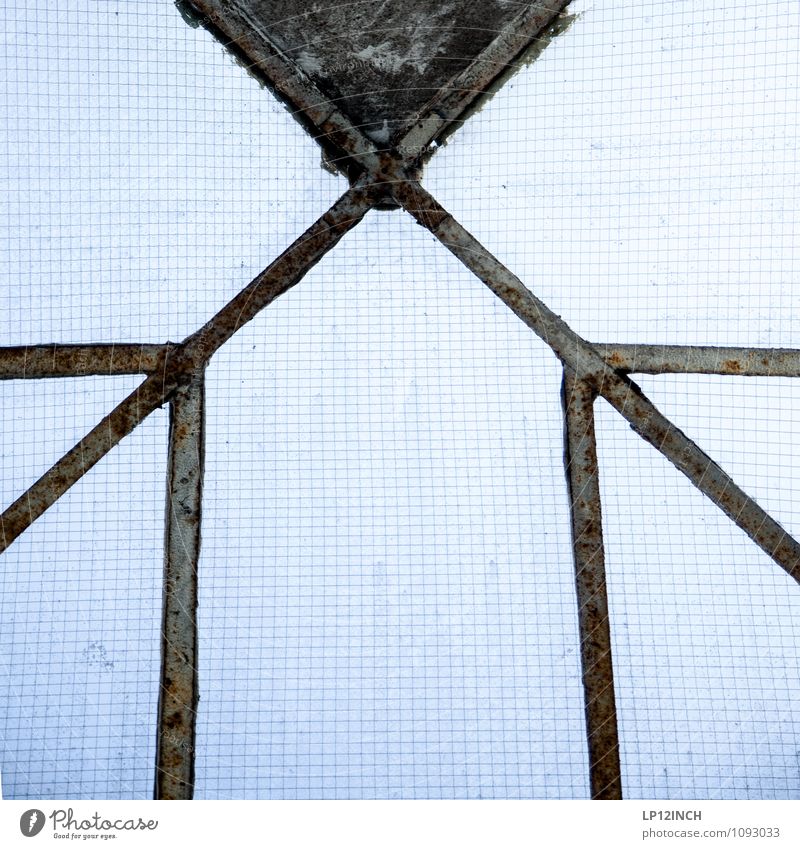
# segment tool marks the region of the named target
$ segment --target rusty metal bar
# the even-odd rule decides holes
[[[598,467],[594,421],[595,390],[565,368],[562,389],[562,399],[565,421],[565,465],[570,498],[571,521],[588,748],[591,798],[607,800],[622,798],[621,770],[614,684],[608,600],[607,596]]]
[[[149,374],[158,369],[171,345],[147,344],[112,344],[65,345],[55,344],[0,348],[0,380],[73,377],[103,375]]]
[[[77,481],[145,418],[164,403],[180,385],[185,384],[219,347],[262,309],[293,286],[350,230],[360,221],[380,196],[368,188],[351,188],[336,203],[284,252],[198,331],[166,354],[161,367],[155,371],[23,494],[0,515],[0,554]]]
[[[179,387],[171,399],[165,535],[165,555],[161,655],[161,670],[158,717],[155,790],[155,799],[192,799],[194,785],[195,724],[198,698],[197,649],[198,560],[200,550],[204,447],[204,376],[200,371],[188,385]]]
[[[145,418],[164,402],[177,385],[177,378],[169,377],[166,371],[151,375],[42,476],[0,515],[0,553],[4,550],[77,481]]]
[[[425,112],[405,133],[396,148],[412,156],[428,152],[428,147],[434,139],[441,141],[461,126],[478,105],[499,88],[530,59],[530,52],[549,43],[548,32],[564,13],[572,0],[541,0],[532,4],[524,4],[520,14],[503,28],[489,45],[459,74],[446,85],[426,106]]]
[[[415,181],[397,182],[393,188],[394,197],[418,222],[429,230],[506,304],[517,316],[549,345],[566,366],[579,377],[589,382],[631,425],[640,436],[660,451],[781,567],[800,583],[800,544],[750,497],[740,489],[725,471],[659,411],[632,380],[611,368],[592,345],[581,337],[525,287],[523,283],[490,253]]]
[[[606,344],[594,344],[595,350],[611,367],[621,372],[652,374],[683,373],[779,377],[800,377],[800,350],[728,347],[627,344],[620,345]]]

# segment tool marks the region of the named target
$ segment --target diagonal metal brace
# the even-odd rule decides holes
[[[539,299],[511,272],[489,252],[426,191],[415,181],[395,183],[393,190],[395,198],[417,221],[431,232],[505,303],[517,316],[549,345],[566,367],[590,385],[628,421],[635,432],[661,452],[782,568],[800,584],[800,544],[749,496],[741,490],[724,470],[678,428],[663,415],[630,378],[612,369],[595,348],[574,331]]]
[[[621,767],[615,698],[608,599],[607,595],[598,466],[594,420],[594,404],[596,393],[590,385],[565,368],[562,389],[562,400],[565,422],[565,466],[569,491],[582,672],[589,758],[590,787],[592,799],[622,799]]]

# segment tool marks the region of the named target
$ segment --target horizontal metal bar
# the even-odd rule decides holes
[[[0,348],[0,380],[19,379],[76,377],[98,375],[150,374],[160,368],[162,359],[173,346],[154,344],[110,344],[69,345],[55,344],[10,347]]]
[[[170,425],[165,534],[165,558],[162,627],[160,693],[159,698],[155,790],[155,799],[192,799],[194,784],[195,726],[198,697],[197,625],[198,583],[198,565],[200,548],[204,447],[204,385],[202,373],[198,374],[190,384],[178,388],[170,403]]]
[[[523,283],[490,253],[416,182],[410,181],[393,186],[394,197],[417,221],[428,229],[524,322],[552,348],[556,354],[576,375],[589,382],[631,425],[640,436],[660,451],[781,567],[800,583],[800,544],[750,497],[740,489],[725,471],[659,411],[632,380],[610,367],[597,351],[525,287]]]
[[[787,349],[699,346],[625,344],[594,344],[593,346],[600,356],[614,369],[627,373],[659,374],[674,373],[691,373],[748,376],[787,377],[800,377],[800,350]]]
[[[210,356],[241,327],[278,296],[292,287],[351,229],[361,220],[375,201],[376,194],[368,189],[352,188],[284,252],[198,331],[168,353],[160,370],[152,374],[24,493],[0,515],[0,553],[4,550],[78,480],[153,411],[167,401],[178,387],[189,382],[197,371],[202,369]]]
[[[622,784],[605,567],[601,506],[594,420],[595,390],[565,368],[562,389],[562,399],[565,421],[565,463],[569,492],[583,683],[589,759],[591,798],[596,799],[622,799]]]

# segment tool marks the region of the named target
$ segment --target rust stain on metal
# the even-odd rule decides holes
[[[78,377],[84,376],[107,375],[149,374],[160,368],[164,358],[173,346],[167,345],[145,344],[34,345],[0,348],[0,380],[17,379]]]
[[[204,461],[204,391],[202,370],[196,374],[188,385],[179,387],[171,400],[167,498],[166,505],[165,556],[161,658],[161,680],[158,716],[155,799],[192,799],[194,783],[195,726],[198,700],[197,645],[198,566],[201,535],[201,513]]]
[[[582,670],[590,770],[591,795],[593,799],[622,799],[622,784],[605,566],[593,406],[596,395],[594,389],[565,368],[562,389],[562,401],[565,419],[565,465],[569,489]]]
[[[322,147],[328,159],[349,176],[354,187],[215,316],[178,346],[41,346],[0,350],[0,378],[146,373],[146,380],[0,516],[0,552],[151,412],[169,400],[171,412],[162,645],[162,667],[157,749],[156,798],[175,799],[192,796],[197,698],[197,563],[199,555],[203,436],[202,370],[213,353],[274,299],[297,283],[371,209],[400,204],[439,239],[554,350],[565,366],[566,458],[572,508],[572,523],[593,798],[621,798],[621,786],[593,412],[593,399],[602,394],[645,440],[657,448],[782,567],[800,582],[800,545],[733,483],[723,470],[660,413],[626,374],[636,371],[800,376],[800,351],[662,346],[595,346],[580,337],[467,232],[417,182],[417,167],[433,139],[441,139],[498,84],[567,5],[566,0],[548,0],[527,6],[518,16],[505,1],[492,3],[501,31],[466,40],[471,47],[412,111],[402,109],[379,125],[370,111],[378,100],[361,97],[367,90],[353,73],[340,74],[340,82],[363,90],[322,92],[311,60],[301,58],[252,15],[268,5],[244,0],[191,0],[204,22],[261,81],[269,85]],[[289,1],[280,5],[304,17],[345,14],[333,2],[308,9]],[[364,60],[405,64],[406,58],[366,44]],[[471,4],[453,3],[474,15],[486,15]],[[268,24],[285,23],[286,14],[274,16]]]

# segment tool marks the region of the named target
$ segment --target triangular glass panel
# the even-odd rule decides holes
[[[342,4],[327,0],[310,5],[290,0],[193,0],[179,4],[185,10],[193,10],[254,73],[266,79],[302,118],[319,127],[320,121],[308,112],[323,99],[346,116],[353,127],[379,145],[394,144],[414,125],[424,125],[427,118],[458,117],[476,98],[503,78],[510,65],[535,47],[538,35],[552,24],[570,0],[543,0],[531,3],[490,2],[477,4],[468,0],[448,0],[442,3],[412,2],[362,2]],[[310,82],[322,98],[297,97],[296,79]]]

